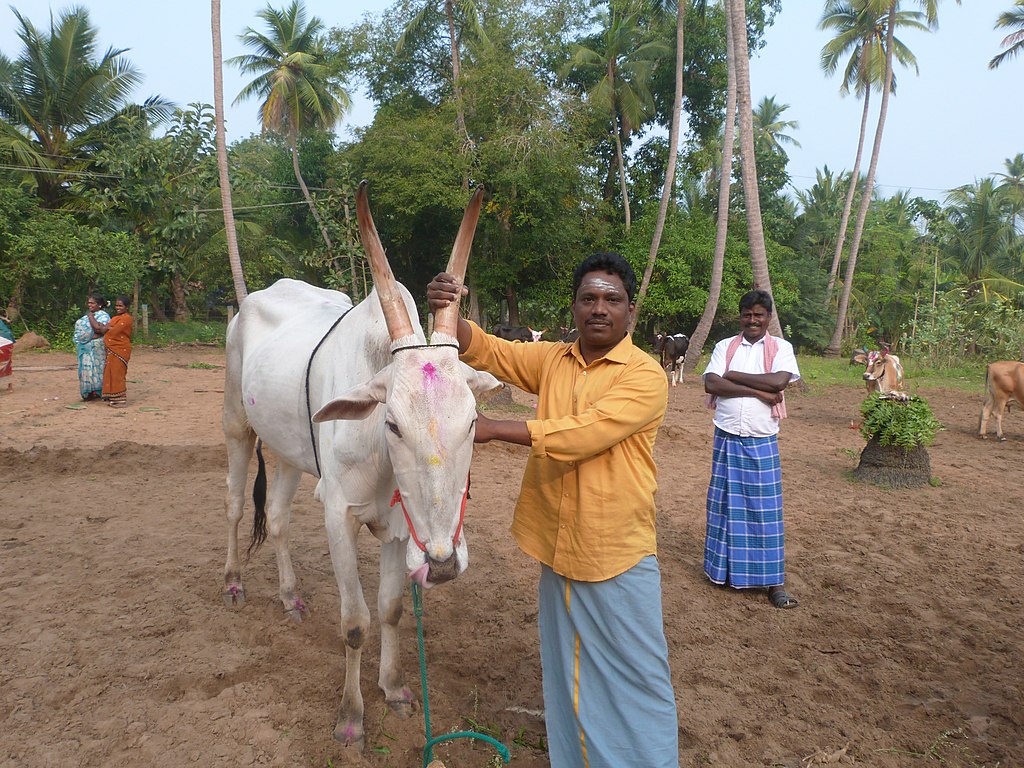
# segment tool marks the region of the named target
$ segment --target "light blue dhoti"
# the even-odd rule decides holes
[[[539,588],[539,620],[544,700],[550,762],[551,768],[679,768],[677,711],[668,662],[662,615],[660,573],[656,557],[648,556],[623,574],[599,583],[567,580],[543,565]]]

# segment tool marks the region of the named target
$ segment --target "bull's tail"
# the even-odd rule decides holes
[[[265,507],[267,491],[267,479],[265,462],[262,450],[262,440],[258,438],[256,446],[256,454],[258,462],[258,469],[253,488],[254,518],[251,539],[246,556],[246,562],[260,548],[267,538],[266,515]]]

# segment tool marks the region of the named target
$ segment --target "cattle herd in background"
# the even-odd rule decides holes
[[[979,436],[985,439],[990,416],[995,415],[996,436],[1000,441],[1005,440],[1002,428],[1002,418],[1009,405],[1014,402],[1024,409],[1024,362],[1010,361],[997,361],[988,365],[986,375],[986,398],[980,415]],[[910,400],[913,396],[904,390],[904,373],[900,358],[891,352],[889,345],[883,344],[881,350],[856,349],[850,359],[850,365],[864,365],[863,377],[868,395],[877,392],[881,398],[902,401]],[[657,333],[652,340],[653,353],[658,356],[672,387],[682,381],[683,364],[689,345],[689,338],[683,333],[669,334]],[[508,340],[525,342],[540,341],[546,330],[537,331],[527,326],[514,326],[502,322],[493,328],[494,334]],[[573,343],[579,337],[576,328],[559,328],[559,341]]]
[[[1024,409],[1024,362],[1012,361],[998,361],[988,364],[986,371],[986,395],[980,415],[978,436],[987,439],[988,421],[995,414],[997,440],[1005,440],[1002,428],[1002,417],[1012,402]],[[881,398],[908,401],[912,396],[903,390],[903,369],[898,357],[890,353],[888,344],[881,350],[856,349],[850,359],[850,364],[865,365],[864,375],[868,396],[877,390]]]

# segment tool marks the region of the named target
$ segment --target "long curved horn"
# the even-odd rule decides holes
[[[480,213],[481,204],[485,190],[483,186],[478,186],[465,210],[461,226],[455,241],[446,271],[456,277],[458,286],[463,285],[470,251]],[[443,333],[453,337],[457,335],[459,312],[459,297],[450,304],[434,313],[434,333]]]
[[[397,284],[375,227],[369,206],[367,192],[368,182],[364,179],[359,185],[356,195],[358,224],[361,240],[369,261],[374,283],[392,341],[413,335],[413,326],[403,299],[397,288]]]

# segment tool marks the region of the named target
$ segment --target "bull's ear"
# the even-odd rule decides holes
[[[357,420],[364,419],[370,415],[378,404],[385,402],[391,372],[390,366],[380,372],[368,382],[352,389],[324,405],[313,415],[312,420],[315,423],[331,420]]]
[[[468,386],[475,396],[479,396],[490,392],[503,386],[501,382],[489,373],[478,371],[465,364],[460,362]]]

